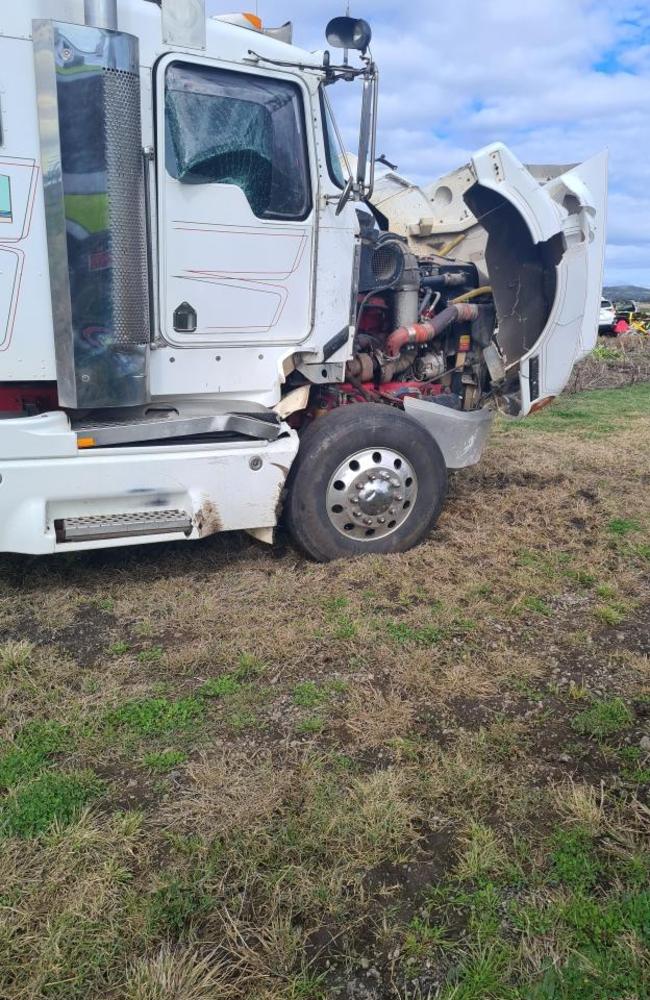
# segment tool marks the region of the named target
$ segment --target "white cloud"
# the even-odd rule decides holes
[[[650,4],[642,0],[547,0],[541,5],[518,0],[458,0],[453,4],[435,5],[429,0],[412,0],[408,6],[380,0],[365,4],[352,0],[352,12],[371,21],[374,32],[373,52],[381,70],[381,92],[379,149],[417,181],[429,181],[464,162],[471,151],[495,139],[505,140],[524,161],[570,163],[587,157],[605,146],[610,148],[611,177],[607,282],[632,281],[650,286],[650,35]],[[259,12],[269,25],[293,19],[297,44],[308,48],[323,48],[325,23],[345,8],[341,1],[258,0]],[[341,85],[341,97],[335,104],[347,140],[354,143],[360,95],[354,86]],[[208,0],[213,10],[226,9],[229,4]]]

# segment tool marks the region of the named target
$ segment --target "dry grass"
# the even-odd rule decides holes
[[[20,800],[26,838],[3,834],[0,855],[0,997],[9,1000],[318,1000],[343,996],[382,998],[525,997],[544,980],[561,996],[590,1000],[606,995],[634,996],[645,961],[636,918],[621,900],[640,897],[648,816],[642,799],[649,765],[639,746],[647,724],[650,624],[648,475],[650,390],[635,388],[577,396],[520,425],[500,424],[483,465],[453,476],[450,502],[432,539],[412,553],[322,566],[308,563],[284,542],[272,552],[238,535],[196,545],[143,548],[50,560],[3,558],[0,609],[0,831],[5,802]],[[48,795],[47,777],[92,771],[101,789],[85,812]],[[591,959],[600,987],[575,986],[571,962],[585,950],[579,923],[615,926],[619,950],[605,936]]]

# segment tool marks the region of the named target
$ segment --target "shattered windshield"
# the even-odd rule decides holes
[[[167,168],[170,174],[184,184],[234,184],[243,191],[255,216],[301,219],[308,215],[311,208],[311,197],[302,98],[298,86],[282,80],[219,69],[175,63],[167,71],[166,111],[167,145]]]

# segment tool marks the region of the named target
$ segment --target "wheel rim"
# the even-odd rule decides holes
[[[412,465],[402,454],[392,449],[377,447],[353,453],[336,469],[329,483],[326,500],[329,520],[338,532],[357,541],[368,542],[385,537],[399,530],[409,517],[414,507],[418,489],[417,477]]]

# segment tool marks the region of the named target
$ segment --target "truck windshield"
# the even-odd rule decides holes
[[[322,114],[325,125],[324,133],[328,170],[331,180],[341,189],[345,188],[346,180],[344,169],[341,160],[345,155],[331,105],[325,90],[322,86],[320,91]]]

